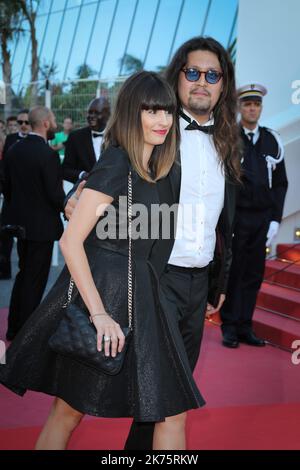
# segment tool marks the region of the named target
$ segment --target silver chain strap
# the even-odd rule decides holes
[[[132,267],[132,182],[131,171],[129,171],[128,178],[128,316],[129,328],[132,329],[132,314],[133,294],[133,290]]]
[[[132,316],[133,294],[133,288],[132,265],[132,205],[132,183],[131,170],[128,175],[128,239],[128,299],[128,325],[131,330],[132,328]],[[74,285],[74,281],[71,277],[68,289],[67,298],[66,302],[63,304],[62,308],[66,308],[70,304],[72,296]]]
[[[73,290],[74,286],[74,281],[71,277],[68,289],[67,298],[66,302],[63,304],[62,308],[65,308],[70,304]]]

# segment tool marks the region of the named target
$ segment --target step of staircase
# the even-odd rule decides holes
[[[287,350],[292,351],[293,349],[292,345],[295,340],[300,340],[300,322],[291,318],[286,318],[258,308],[256,308],[253,318],[253,327],[258,337],[263,338],[271,343]]]
[[[287,350],[292,351],[292,345],[295,340],[300,340],[300,263],[289,265],[289,263],[300,260],[300,244],[296,246],[283,244],[277,247],[277,255],[283,254],[281,259],[266,261],[264,280],[258,295],[256,307],[253,319],[253,327],[258,337],[262,337],[272,344]],[[209,317],[209,321],[217,325],[221,324],[219,312]],[[285,250],[294,247],[288,251]]]
[[[276,252],[278,260],[279,259],[287,260],[295,262],[299,265],[300,265],[300,243],[298,244],[281,244],[277,245]]]
[[[288,262],[283,262],[279,260],[267,260],[265,268],[264,280],[269,283],[274,283],[283,287],[289,287],[293,289],[298,289],[300,292],[300,265],[295,265],[289,266]]]
[[[290,289],[285,287],[274,285],[264,282],[262,285],[258,295],[256,305],[258,308],[263,307],[263,308],[279,314],[293,318],[300,319],[300,291]]]

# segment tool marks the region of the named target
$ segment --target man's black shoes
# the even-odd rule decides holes
[[[230,332],[224,332],[223,335],[223,340],[222,342],[223,346],[230,348],[237,348],[239,345],[238,339],[236,335],[234,333]]]
[[[253,331],[251,331],[241,334],[238,335],[238,340],[241,342],[252,346],[261,347],[265,346],[265,340],[262,339],[257,337]]]
[[[230,348],[237,348],[239,345],[239,343],[243,343],[249,345],[259,347],[263,347],[266,343],[264,339],[258,338],[252,330],[249,330],[249,331],[237,334],[235,332],[231,331],[223,331],[223,340],[222,342],[223,346]]]

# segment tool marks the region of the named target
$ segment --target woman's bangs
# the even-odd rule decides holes
[[[141,109],[146,110],[150,109],[155,111],[160,110],[165,110],[173,114],[176,110],[176,103],[173,96],[167,88],[166,88],[162,82],[159,82],[154,84],[146,90],[144,96],[142,100]]]

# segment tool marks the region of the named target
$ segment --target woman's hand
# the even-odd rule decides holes
[[[116,356],[117,352],[121,352],[124,346],[125,342],[125,337],[119,324],[114,321],[109,315],[105,314],[97,314],[91,316],[95,327],[97,331],[97,348],[100,352],[104,343],[104,350],[105,356],[109,356],[111,354],[112,358]]]
[[[73,195],[74,196],[70,197],[68,201],[64,210],[65,214],[65,216],[69,221],[71,217],[77,204],[81,193],[86,182],[84,179],[79,185],[76,191]]]
[[[209,318],[210,315],[214,314],[219,311],[223,304],[225,300],[225,294],[221,294],[220,297],[220,299],[217,307],[215,309],[211,304],[207,303],[206,314],[206,318]]]

